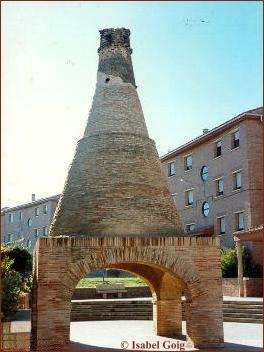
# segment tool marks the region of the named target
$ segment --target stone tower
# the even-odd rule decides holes
[[[181,229],[181,223],[170,194],[154,142],[149,137],[136,87],[131,57],[132,50],[130,46],[130,30],[123,28],[116,29],[105,29],[100,31],[99,63],[96,88],[86,128],[83,137],[78,143],[72,164],[71,164],[63,192],[57,207],[49,236],[118,235],[170,235],[179,233]]]
[[[79,141],[55,215],[49,237],[39,237],[34,249],[31,327],[31,352],[73,351],[75,346],[70,341],[71,303],[73,293],[78,281],[96,269],[109,268],[128,271],[142,278],[149,286],[153,295],[153,313],[154,331],[159,336],[173,337],[182,335],[182,307],[181,298],[184,292],[186,298],[185,309],[187,346],[198,348],[223,346],[222,285],[218,238],[198,237],[183,237],[180,229],[181,224],[170,195],[154,142],[149,138],[136,88],[132,65],[128,29],[107,29],[100,32],[99,65],[96,90],[86,129],[83,138]]]

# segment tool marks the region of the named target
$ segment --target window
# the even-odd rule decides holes
[[[6,237],[5,243],[9,243],[12,242],[12,235],[10,234],[9,233]]]
[[[176,174],[176,163],[174,162],[170,162],[168,165],[168,176],[172,176]]]
[[[237,171],[233,173],[233,190],[236,190],[241,189],[242,185],[242,180],[241,171]]]
[[[218,234],[223,235],[221,234],[225,234],[225,217],[223,216],[224,217],[219,217],[217,220]]]
[[[48,234],[48,229],[45,225],[45,227],[43,227],[43,236],[47,236]]]
[[[176,205],[177,202],[177,198],[176,200],[177,193],[172,193],[174,194],[171,194],[173,200]]]
[[[240,144],[239,130],[236,130],[232,135],[232,149],[238,148]]]
[[[185,205],[188,206],[193,205],[194,201],[193,192],[193,190],[189,190],[185,191]]]
[[[19,213],[19,220],[22,221],[23,219],[23,214],[21,210]]]
[[[201,179],[204,181],[206,181],[208,177],[208,168],[205,164],[204,166],[202,166],[200,174],[201,175]]]
[[[244,212],[239,212],[235,214],[236,228],[237,232],[238,231],[244,230],[245,226],[244,225]]]
[[[39,216],[39,207],[36,207],[35,210],[35,215],[36,217]]]
[[[10,213],[9,215],[8,213],[8,221],[11,223],[13,223],[13,217],[14,219],[13,214],[14,213]]]
[[[32,219],[30,217],[27,222],[29,228],[30,227],[32,226]]]
[[[46,203],[43,207],[43,214],[47,214],[48,210],[48,207]]]
[[[193,223],[189,224],[186,224],[186,232],[191,232],[195,230],[195,224]]]
[[[217,179],[216,182],[216,196],[220,196],[224,194],[224,191],[223,178],[219,178],[221,179]]]
[[[27,245],[28,249],[30,249],[32,245],[32,242],[29,238],[27,241]]]
[[[184,157],[184,170],[187,171],[192,169],[192,155],[187,155],[189,156]]]
[[[217,141],[215,144],[215,157],[218,157],[222,155],[222,141]]]
[[[38,237],[39,232],[38,229],[34,229],[34,233],[35,237]]]
[[[209,214],[210,208],[209,206],[209,203],[205,201],[202,205],[202,213],[206,218]]]

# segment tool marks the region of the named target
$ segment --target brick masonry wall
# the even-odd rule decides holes
[[[264,256],[263,249],[263,243],[252,242],[251,244],[251,248],[252,258],[253,263],[259,265],[263,267],[263,260]]]
[[[261,278],[245,278],[244,276],[243,280],[244,288],[244,297],[262,297],[263,295],[263,279]],[[223,278],[223,295],[226,296],[238,297],[239,295],[239,287],[238,278]]]
[[[247,297],[263,297],[263,278],[245,278],[243,279],[244,287],[244,296]]]
[[[69,235],[99,233],[116,235],[123,234],[147,234],[179,228],[180,221],[171,199],[154,144],[151,140],[137,135],[116,134],[112,135],[103,134],[83,139],[79,142],[64,190],[56,211],[51,235],[65,234]]]
[[[178,316],[168,316],[168,310],[162,309],[164,300],[170,300],[171,311],[176,310],[175,292],[184,292],[187,298],[186,308],[188,339],[188,344],[198,346],[220,346],[223,341],[222,286],[219,252],[219,243],[217,239],[207,238],[167,237],[160,238],[118,237],[106,237],[102,239],[91,237],[76,238],[72,237],[64,237],[60,238],[43,238],[39,239],[34,256],[34,267],[32,317],[32,338],[31,347],[39,350],[58,349],[69,342],[69,334],[71,299],[75,287],[79,280],[89,272],[102,267],[126,269],[134,263],[134,274],[145,278],[155,290],[156,301],[159,306],[156,316],[155,327],[159,321],[159,329],[169,333],[171,324],[178,325]]]
[[[239,296],[239,289],[238,278],[223,278],[223,284],[222,282],[223,288],[223,295],[226,296]]]
[[[250,228],[258,225],[263,224],[263,216],[264,212],[263,199],[263,122],[256,120],[248,120],[246,122],[247,130],[246,128],[247,136],[247,157],[246,157],[248,177],[248,187],[250,191],[250,201],[249,205],[250,209]]]
[[[11,329],[11,322],[2,322],[1,325],[1,330],[0,339],[1,337],[0,347],[1,351],[10,351],[8,352],[14,351],[29,352],[30,336],[30,332],[12,332]]]

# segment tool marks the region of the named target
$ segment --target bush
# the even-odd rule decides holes
[[[2,292],[2,300],[1,304],[2,311],[4,318],[15,313],[17,309],[18,302],[22,294],[22,290],[23,282],[21,275],[17,272],[11,269],[13,264],[14,260],[12,260],[7,257],[4,257],[1,263]]]
[[[32,256],[28,251],[27,249],[20,246],[13,247],[11,246],[4,246],[2,250],[1,256],[1,260],[6,257],[13,261],[11,268],[11,269],[16,271],[17,272],[21,275],[23,279],[27,277],[32,271]]]
[[[4,318],[5,318],[13,314],[17,311],[17,306],[22,295],[22,279],[20,274],[15,271],[12,271],[6,276],[2,279],[2,310]]]
[[[30,292],[32,285],[32,277],[31,273],[32,267],[32,256],[25,248],[21,247],[2,246],[1,257],[1,267],[2,289],[2,309],[3,315],[5,319],[9,316],[15,313],[20,299],[24,294]]]
[[[237,258],[236,249],[232,248],[225,248],[221,249],[221,258],[220,256],[221,262],[222,276],[226,278],[235,277],[237,277]]]
[[[220,256],[221,262],[222,276],[226,278],[238,277],[238,270],[237,255],[236,248],[224,248],[222,249],[221,250],[221,258]],[[242,250],[243,270],[243,276],[246,277],[262,277],[262,273],[261,266],[252,264],[252,257],[250,252],[248,248],[243,246]]]

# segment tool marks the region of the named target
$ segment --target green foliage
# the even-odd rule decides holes
[[[237,277],[237,258],[236,249],[232,248],[225,248],[221,249],[221,258],[220,256],[221,262],[222,276],[226,278],[231,277]]]
[[[21,296],[22,290],[22,283],[23,283],[21,275],[17,272],[11,269],[15,261],[5,256],[1,262],[2,296],[1,308],[4,316],[4,318],[16,312],[18,302]]]
[[[2,277],[7,273],[11,271],[11,267],[14,262],[15,261],[8,258],[9,257],[4,257],[1,261],[1,277]]]
[[[238,273],[237,255],[236,248],[224,248],[222,249],[221,250],[221,262],[222,276],[226,278],[237,277]],[[243,269],[243,273],[244,277],[262,277],[262,273],[261,266],[253,264],[252,259],[251,253],[247,247],[243,247],[242,250]]]
[[[135,277],[130,277],[126,278],[122,277],[123,278],[105,278],[104,281],[105,284],[109,283],[110,284],[120,283],[124,284],[125,287],[131,287],[146,286],[146,283],[139,278]],[[79,281],[77,288],[90,288],[94,287],[98,284],[102,284],[103,282],[103,278],[101,277],[96,277],[98,278],[92,277],[94,278],[85,278]]]
[[[2,311],[5,318],[10,315],[14,314],[16,312],[18,303],[20,298],[22,295],[22,279],[20,274],[15,271],[11,271],[8,275],[2,278]]]
[[[32,256],[28,251],[27,249],[20,246],[12,247],[14,246],[4,246],[1,253],[1,260],[3,260],[3,258],[7,257],[12,260],[13,260],[13,263],[11,268],[21,274],[22,278],[26,277],[31,273],[32,269]]]
[[[5,319],[16,312],[18,303],[21,296],[22,296],[26,293],[30,292],[32,285],[32,278],[31,274],[32,266],[32,259],[30,254],[25,248],[17,247],[6,246],[2,246],[1,257],[1,268],[2,290],[2,299],[1,306],[3,314]]]

